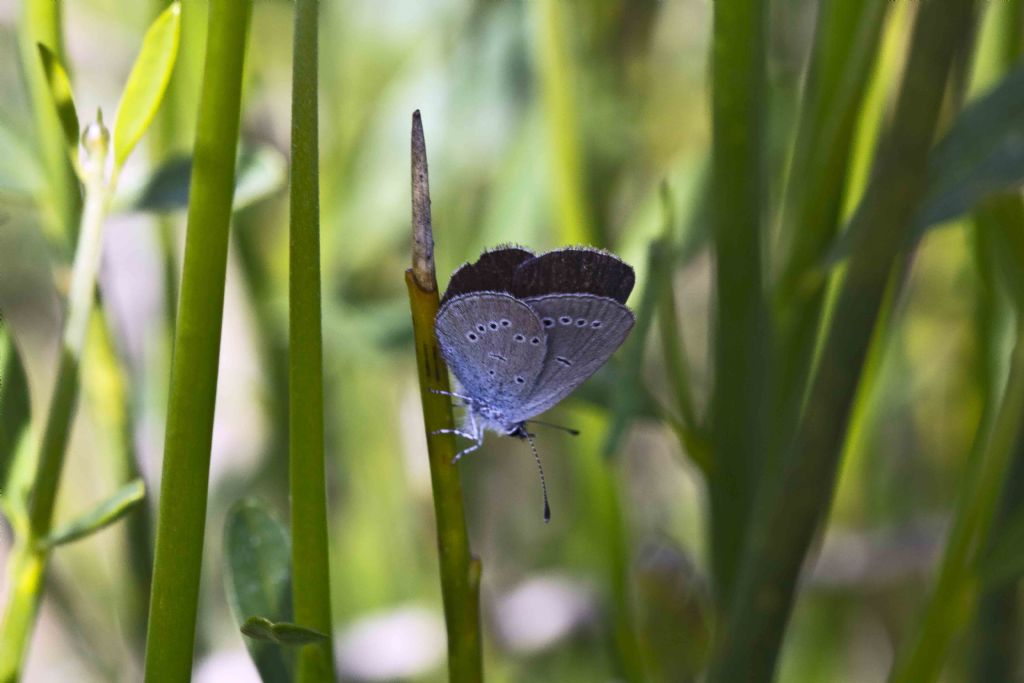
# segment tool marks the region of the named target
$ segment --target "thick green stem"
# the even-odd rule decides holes
[[[767,18],[765,4],[757,0],[720,0],[714,3],[713,108],[712,222],[714,238],[716,303],[714,345],[715,378],[711,408],[711,425],[714,465],[709,483],[712,549],[711,560],[717,599],[722,610],[729,603],[763,452],[763,390],[767,361],[767,328],[762,286],[761,220],[765,185],[762,180],[764,75]]]
[[[434,331],[434,322],[440,304],[434,266],[427,160],[421,120],[418,110],[413,117],[412,150],[413,222],[413,267],[405,274],[410,300],[421,398],[428,448],[437,532],[442,592],[448,640],[449,680],[453,683],[480,683],[483,679],[482,651],[479,617],[480,560],[471,555],[458,467],[452,463],[456,450],[452,434],[433,434],[438,429],[452,429],[453,423],[450,398],[434,392],[450,390],[447,368],[442,358]]]
[[[217,381],[229,230],[233,193],[245,47],[252,7],[252,0],[212,0],[210,7],[206,64],[202,87],[191,184],[186,244],[171,377],[156,548],[144,676],[147,682],[188,681],[191,676],[207,496],[209,465]]]
[[[717,638],[708,679],[710,683],[770,680],[791,610],[799,574],[812,538],[828,513],[852,401],[890,274],[900,250],[906,245],[913,215],[924,189],[928,152],[935,134],[941,102],[952,59],[970,21],[973,7],[971,0],[923,3],[917,16],[910,55],[892,124],[869,188],[852,225],[853,243],[847,274],[842,285],[801,424],[778,485],[763,489],[756,502],[744,559],[728,618]]]
[[[304,647],[299,652],[296,680],[302,683],[330,682],[335,679],[330,635],[332,631],[325,468],[320,269],[317,83],[318,0],[297,0],[295,8],[292,108],[292,155],[290,201],[289,302],[289,441],[292,544],[292,590],[295,623],[328,634],[327,639]]]

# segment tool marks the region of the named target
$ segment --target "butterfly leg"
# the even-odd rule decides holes
[[[451,462],[454,466],[463,456],[474,451],[478,450],[482,445],[482,439],[475,443],[459,452],[453,457]]]
[[[462,431],[463,430],[444,428],[442,429],[435,430],[430,433],[431,435],[448,434],[453,434],[471,440],[476,440],[476,435]]]
[[[434,389],[430,389],[431,393],[457,398],[467,402],[471,402],[473,400],[468,396],[467,396],[453,392],[442,390]]]
[[[464,455],[477,450],[483,445],[483,431],[479,426],[476,420],[476,416],[473,412],[469,412],[469,423],[472,433],[471,439],[475,441],[475,443],[459,452],[455,455],[451,461],[454,466]]]

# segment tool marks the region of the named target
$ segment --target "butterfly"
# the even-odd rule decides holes
[[[539,457],[526,424],[567,397],[575,389],[596,372],[625,341],[636,319],[625,303],[635,284],[634,269],[610,252],[587,247],[569,247],[537,255],[525,249],[511,246],[484,252],[476,262],[464,264],[453,273],[435,319],[435,332],[443,356],[462,389],[448,394],[464,402],[467,417],[461,428],[437,432],[454,434],[474,442],[454,456],[453,462],[482,447],[485,430],[528,440],[541,473],[542,488],[546,488]],[[544,490],[545,522],[550,518],[550,508]]]

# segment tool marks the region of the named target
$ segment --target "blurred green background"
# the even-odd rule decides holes
[[[409,129],[412,110],[422,110],[429,154],[438,279],[485,248],[511,241],[541,251],[580,241],[610,248],[638,268],[634,307],[650,281],[648,247],[669,221],[684,254],[672,280],[699,414],[708,402],[711,265],[703,212],[710,133],[707,70],[712,5],[706,0],[618,1],[452,0],[329,1],[321,7],[321,166],[324,323],[332,592],[339,669],[348,680],[444,680],[444,640],[430,486],[403,272],[409,262]],[[635,334],[616,362],[547,418],[583,430],[577,439],[550,429],[539,436],[554,518],[544,526],[536,471],[524,443],[493,437],[461,465],[473,551],[483,560],[482,607],[489,681],[615,681],[614,611],[628,604],[654,681],[686,681],[698,672],[709,636],[705,492],[702,474],[663,416],[672,400],[657,328],[647,336]],[[978,283],[963,225],[932,231],[913,257],[871,392],[859,399],[830,524],[812,561],[784,649],[780,681],[884,681],[896,647],[924,598],[985,393],[974,320]],[[289,121],[291,4],[267,0],[255,4],[241,126],[247,203],[235,215],[227,286],[195,681],[257,680],[225,598],[221,543],[225,511],[242,496],[257,496],[286,513],[287,162]],[[169,360],[168,303],[183,237],[183,173],[172,161],[191,148],[204,41],[205,2],[185,0],[181,53],[171,89],[157,123],[123,173],[117,206],[105,232],[101,296],[83,369],[84,383],[56,513],[60,520],[87,509],[123,482],[125,457],[137,457],[151,493],[158,490]],[[18,54],[22,3],[0,0],[0,307],[27,366],[34,419],[44,414],[55,370],[61,302],[67,283],[71,238],[55,225]],[[25,672],[25,681],[137,680],[143,635],[138,612],[139,562],[130,552],[131,525],[121,524],[54,554],[43,610]],[[111,112],[157,2],[62,1],[68,65],[80,114]],[[811,45],[815,2],[772,2],[767,94],[769,159],[785,159],[793,137],[802,70]],[[884,112],[907,39],[912,2],[891,3],[874,95]],[[642,353],[642,371],[631,415],[616,408],[625,355]],[[627,429],[610,454],[605,447],[613,422]],[[772,173],[768,192],[777,205],[784,178]],[[10,528],[0,526],[0,562],[10,548]],[[672,212],[661,205],[664,182]]]

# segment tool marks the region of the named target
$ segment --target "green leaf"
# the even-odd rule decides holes
[[[290,542],[285,527],[259,500],[243,499],[233,505],[226,516],[224,538],[225,580],[228,600],[232,613],[243,632],[251,638],[246,645],[264,683],[291,681],[290,668],[284,652],[274,645],[279,637],[274,630],[274,623],[287,623],[291,616]],[[266,615],[258,618],[267,623],[251,621],[254,614]]]
[[[71,542],[90,535],[112,524],[128,513],[133,507],[144,499],[146,492],[144,482],[140,479],[136,479],[119,489],[111,496],[99,505],[70,523],[59,528],[46,537],[43,542],[46,546],[53,547]]]
[[[27,379],[18,350],[4,320],[0,317],[0,495],[6,490],[7,475],[21,435],[30,420],[30,406]]]
[[[274,622],[263,617],[253,616],[245,620],[240,629],[242,633],[252,639],[282,645],[302,645],[327,640],[328,636],[316,630],[285,622]]]
[[[966,107],[930,154],[927,191],[915,218],[911,239],[915,241],[921,238],[928,229],[960,217],[988,198],[1005,192],[1019,189],[1024,182],[1024,64],[1009,73],[986,94],[978,98]],[[848,229],[837,237],[825,260],[821,274],[845,259],[849,254],[854,237]]]
[[[929,226],[959,217],[971,209],[980,201],[994,194],[1018,187],[1024,182],[1024,66],[1020,66],[1008,74],[990,91],[967,106],[931,154],[929,174],[929,188],[917,220],[918,235]]]
[[[279,151],[269,145],[243,147],[238,160],[233,206],[236,211],[251,205],[281,189],[285,185],[287,167],[285,159]],[[170,159],[160,166],[143,186],[125,199],[124,204],[134,210],[161,213],[183,210],[188,206],[190,176],[192,168],[192,159],[188,156],[178,156]]]
[[[180,3],[174,2],[155,20],[146,33],[140,53],[133,67],[122,95],[114,126],[114,157],[116,168],[121,167],[152,121],[161,102],[175,64],[180,36]]]
[[[37,42],[37,47],[49,88],[64,134],[69,153],[73,155],[77,148],[80,129],[69,78],[66,72],[56,55],[45,45]]]

